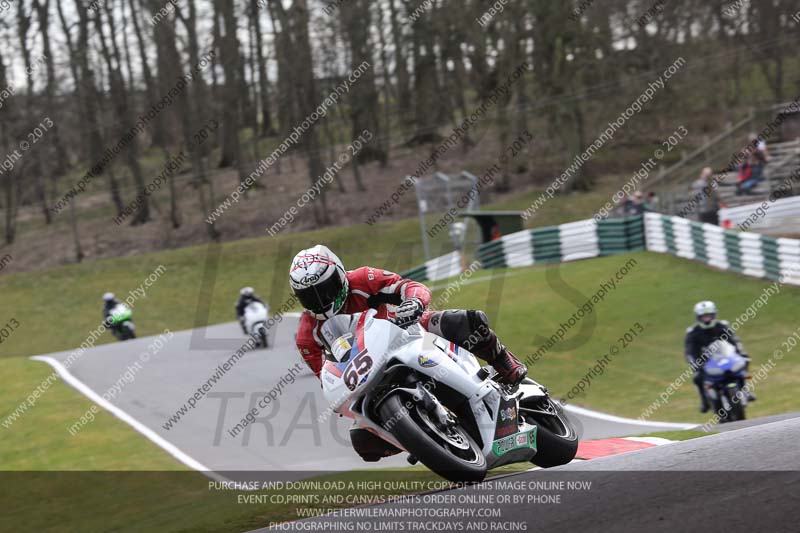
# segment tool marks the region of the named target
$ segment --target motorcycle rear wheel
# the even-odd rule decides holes
[[[407,409],[403,403],[403,398],[400,393],[394,393],[384,400],[379,409],[381,418],[384,422],[384,427],[402,444],[405,449],[431,470],[446,479],[456,482],[477,482],[483,480],[487,472],[487,463],[481,449],[471,436],[459,425],[448,428],[452,437],[460,443],[462,447],[455,446],[446,440],[440,432],[432,430],[414,401],[410,399],[411,408]]]

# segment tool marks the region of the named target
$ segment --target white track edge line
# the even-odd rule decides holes
[[[152,442],[164,450],[186,466],[194,470],[199,471],[216,481],[224,482],[231,480],[218,474],[188,455],[171,443],[118,407],[110,403],[73,375],[57,360],[48,356],[34,356],[29,359],[45,362],[51,365],[62,378],[67,383],[93,401],[110,412],[115,416],[132,427]]]
[[[645,421],[620,417],[572,405],[565,405],[564,409],[575,413],[589,417],[612,422],[624,423],[633,425],[675,429],[690,429],[698,426],[698,424],[662,422],[652,421]]]

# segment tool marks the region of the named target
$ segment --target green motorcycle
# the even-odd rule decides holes
[[[136,338],[135,331],[135,326],[132,320],[132,310],[124,304],[120,303],[110,310],[107,322],[112,332],[118,340],[123,341]]]

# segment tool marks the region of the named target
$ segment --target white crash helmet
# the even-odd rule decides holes
[[[698,324],[705,329],[711,328],[715,326],[717,322],[716,315],[717,317],[717,308],[713,301],[701,301],[696,304],[693,311]]]
[[[240,290],[240,295],[245,296],[252,296],[254,293],[254,289],[251,287],[245,287]]]
[[[114,300],[114,294],[110,292],[108,292],[103,294],[103,300],[107,302]]]
[[[302,306],[320,320],[326,320],[336,315],[342,309],[348,294],[349,286],[344,266],[340,259],[329,249],[322,244],[299,252],[294,258],[290,268],[290,285]]]

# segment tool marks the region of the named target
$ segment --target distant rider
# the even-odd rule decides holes
[[[417,322],[425,329],[471,351],[492,365],[504,382],[515,385],[525,379],[527,368],[498,339],[494,331],[489,327],[488,318],[481,310],[457,310],[435,311],[427,310],[431,297],[431,291],[423,284],[400,276],[390,271],[364,266],[352,271],[346,271],[342,261],[324,245],[317,245],[297,253],[290,267],[290,285],[305,311],[301,317],[295,342],[302,356],[315,375],[319,378],[323,363],[324,346],[320,329],[324,321],[340,313],[351,314],[377,309],[377,318],[389,319],[404,330]],[[375,461],[400,450],[389,449],[384,441],[364,429],[354,428],[350,432],[352,444],[361,457],[368,461]]]
[[[235,305],[236,316],[244,333],[248,334],[244,321],[244,311],[249,304],[256,302],[264,303],[254,292],[253,287],[245,287],[240,290],[240,296]]]
[[[710,409],[710,405],[704,392],[703,385],[704,378],[703,369],[705,362],[703,356],[704,350],[714,342],[720,340],[726,341],[734,347],[741,356],[745,358],[749,367],[750,357],[746,353],[740,340],[728,322],[723,320],[717,320],[717,308],[713,301],[701,301],[694,306],[695,324],[686,329],[685,346],[685,357],[690,366],[694,371],[693,381],[697,388],[701,399],[700,412],[705,413]],[[756,398],[749,392],[747,397],[752,401]]]
[[[111,315],[111,310],[120,303],[112,292],[108,292],[103,295],[104,306],[103,307],[103,323],[107,328],[111,329],[112,333],[116,336],[120,333],[120,329],[119,325],[112,324],[109,319]]]

